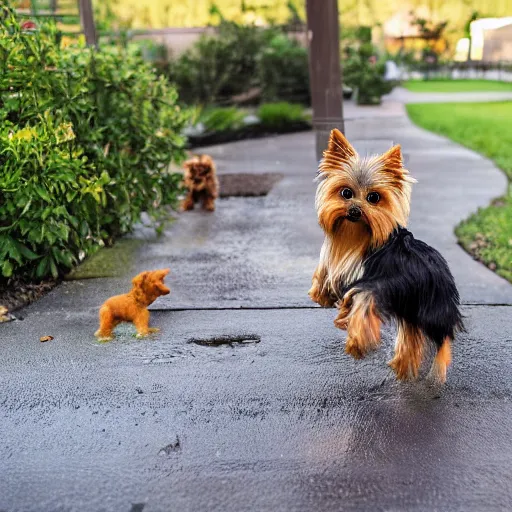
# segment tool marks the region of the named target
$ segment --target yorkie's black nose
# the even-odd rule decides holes
[[[356,221],[360,219],[362,215],[362,212],[360,208],[356,206],[351,206],[348,211],[348,219],[352,221]]]

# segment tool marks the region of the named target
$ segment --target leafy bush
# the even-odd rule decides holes
[[[114,48],[107,48],[101,52],[81,47],[60,50],[54,25],[44,24],[34,31],[22,30],[11,7],[4,5],[0,8],[0,176],[0,276],[7,278],[13,275],[42,278],[51,275],[55,277],[101,245],[130,230],[143,211],[157,216],[160,204],[173,204],[179,191],[180,176],[169,172],[168,165],[172,160],[179,161],[183,156],[184,139],[180,134],[188,117],[177,105],[177,92],[162,78],[157,77],[139,56]]]
[[[229,103],[234,96],[247,92],[254,87],[260,88],[263,99],[267,101],[289,100],[306,104],[310,101],[309,88],[308,55],[306,49],[276,28],[263,29],[252,25],[243,25],[223,20],[219,26],[217,34],[204,36],[189,50],[170,64],[168,75],[171,81],[177,84],[181,99],[188,103],[211,104]]]
[[[373,45],[369,42],[361,42],[357,48],[349,47],[345,49],[345,60],[343,64],[343,78],[345,83],[349,86],[357,90],[357,102],[360,104],[380,104],[382,95],[390,92],[393,86],[384,80],[385,70],[385,62],[378,60],[377,53]]]
[[[235,130],[243,126],[243,121],[246,114],[234,107],[212,107],[204,110],[199,116],[199,122],[201,122],[207,132],[218,132],[230,130]]]
[[[294,104],[283,102],[271,103],[261,105],[257,112],[257,116],[259,117],[261,124],[270,129],[276,129],[278,130],[292,123],[306,122],[306,118],[304,114],[304,107],[299,104]]]
[[[308,56],[307,50],[284,34],[278,34],[270,40],[269,44],[263,49],[259,59],[258,68],[259,85],[262,89],[262,96],[265,101],[272,101],[287,100],[305,104],[310,104]]]
[[[171,63],[169,70],[169,79],[177,85],[181,97],[185,102],[207,104],[218,103],[228,100],[234,95],[245,92],[255,83],[258,56],[272,34],[272,30],[263,30],[253,25],[241,25],[233,22],[221,21],[216,35],[205,35],[187,52]]]

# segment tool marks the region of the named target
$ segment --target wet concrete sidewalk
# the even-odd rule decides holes
[[[470,213],[505,191],[506,178],[488,161],[448,141],[412,126],[398,109],[393,115],[376,117],[355,109],[346,133],[358,148],[386,146],[392,141],[401,142],[410,171],[419,181],[414,191],[410,226],[417,236],[437,247],[449,260],[461,292],[468,330],[455,344],[453,366],[444,390],[425,382],[397,384],[385,365],[392,352],[393,331],[385,329],[382,349],[360,363],[343,354],[344,334],[333,326],[334,311],[318,308],[306,297],[322,239],[313,208],[315,164],[311,132],[209,148],[222,173],[279,173],[283,176],[266,197],[221,199],[214,215],[196,211],[184,214],[158,239],[146,229],[137,232],[142,241],[123,277],[67,282],[22,312],[25,320],[0,326],[1,441],[0,448],[0,510],[46,511],[287,510],[506,510],[512,499],[512,411],[510,405],[512,386],[512,286],[473,260],[457,246],[452,228]],[[154,303],[153,322],[163,331],[149,340],[135,340],[129,327],[121,327],[116,341],[100,345],[93,338],[98,307],[107,296],[126,290],[135,271],[170,266],[172,294]],[[39,343],[42,334],[55,335],[53,342]]]

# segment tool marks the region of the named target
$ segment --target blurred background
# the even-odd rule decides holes
[[[281,100],[309,104],[309,93],[305,2],[298,0],[193,0],[177,2],[170,0],[93,0],[92,4],[97,40],[101,42],[122,43],[136,49],[177,85],[181,98],[189,103],[214,104],[233,104]],[[375,76],[366,78],[362,102],[378,102],[380,95],[389,89],[380,81],[386,74],[386,61],[397,65],[387,67],[388,79],[422,78],[428,73],[431,77],[508,79],[512,70],[512,5],[510,0],[392,0],[385,2],[378,0],[350,0],[338,3],[342,54],[345,58],[344,88],[361,88],[365,68],[375,68]],[[79,2],[74,0],[20,0],[14,3],[18,11],[30,18],[53,17],[62,33],[62,45],[68,45],[80,35]]]

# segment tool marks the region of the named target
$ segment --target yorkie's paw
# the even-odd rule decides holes
[[[160,329],[158,328],[149,328],[149,333],[156,333],[160,332]]]
[[[206,211],[212,212],[215,211],[215,203],[213,199],[212,199],[204,202],[203,207]]]
[[[395,356],[388,364],[392,369],[395,373],[397,379],[402,381],[406,380],[415,379],[417,376],[417,371],[415,372],[413,367],[408,359],[404,357]]]
[[[342,330],[347,330],[348,324],[348,320],[346,317],[340,318],[339,317],[335,319],[334,322],[335,327],[336,327]]]
[[[351,338],[347,338],[345,349],[345,352],[350,355],[356,360],[364,358],[366,354],[366,352],[359,342],[355,339]]]
[[[184,200],[181,207],[183,211],[189,211],[194,209],[194,202],[191,200]]]
[[[319,285],[314,284],[309,291],[308,294],[312,300],[318,304],[323,307],[331,307],[335,304],[335,300],[327,294],[320,291]]]

